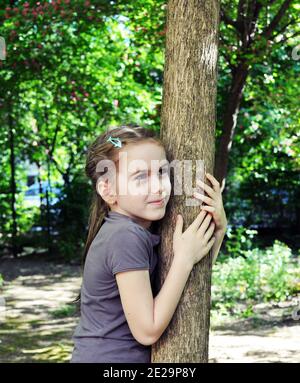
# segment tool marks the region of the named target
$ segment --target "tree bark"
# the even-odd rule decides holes
[[[218,42],[219,22],[219,1],[213,0],[194,0],[188,1],[180,0],[169,0],[167,8],[167,23],[166,44],[161,125],[161,138],[165,145],[167,157],[172,166],[172,161],[192,160],[192,173],[194,178],[197,161],[204,161],[206,172],[213,173],[215,148],[216,99]],[[171,321],[159,340],[152,347],[152,362],[208,362],[208,345],[210,318],[211,277],[212,255],[211,253],[194,266],[186,285],[177,308]],[[161,288],[171,265],[173,254],[173,235],[175,227],[175,218],[178,213],[182,214],[184,221],[184,232],[200,212],[200,206],[188,206],[186,199],[193,197],[190,190],[186,193],[186,180],[184,171],[183,186],[183,191],[181,195],[174,195],[174,188],[170,199],[167,210],[160,227],[161,241],[158,251],[160,261],[158,265],[157,284],[156,292]],[[192,179],[193,189],[196,190],[196,184]],[[199,178],[198,169],[196,175]]]
[[[51,158],[47,157],[47,177],[46,198],[46,226],[47,244],[48,254],[52,256],[52,244],[51,235],[52,237],[51,230],[51,199],[49,193],[51,193],[51,180],[50,159]]]
[[[11,186],[11,202],[12,224],[12,248],[13,256],[17,258],[18,252],[18,248],[16,243],[17,235],[17,223],[16,200],[16,195],[17,189],[16,191],[15,156],[15,137],[14,124],[13,113],[12,98],[10,98],[8,102],[8,120],[9,136],[10,158],[10,162],[11,178],[10,182]]]

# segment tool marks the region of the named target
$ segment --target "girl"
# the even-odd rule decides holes
[[[158,261],[155,247],[160,243],[160,237],[153,229],[153,224],[164,217],[171,190],[168,162],[163,144],[151,130],[140,127],[121,126],[112,128],[98,137],[88,150],[86,166],[86,173],[93,183],[94,197],[90,214],[88,235],[84,256],[85,260],[80,298],[80,321],[73,335],[74,347],[71,362],[124,363],[151,363],[151,345],[157,341],[168,325],[174,313],[193,266],[203,258],[212,249],[215,261],[225,233],[226,219],[219,186],[216,180],[211,176],[212,188],[205,184],[204,189],[210,196],[194,195],[208,203],[184,233],[182,233],[183,221],[181,215],[177,220],[173,241],[173,261],[166,279],[159,293],[154,297],[154,270]],[[107,166],[101,173],[98,164],[105,160],[114,162],[116,170],[116,177],[108,176]],[[121,165],[121,154],[126,155],[128,167]],[[120,188],[124,185],[128,186],[125,193]]]

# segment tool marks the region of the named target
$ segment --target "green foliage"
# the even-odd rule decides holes
[[[63,306],[50,312],[53,317],[56,318],[63,318],[67,317],[74,316],[77,312],[75,305],[69,305],[67,304]]]
[[[218,110],[217,131],[217,139],[221,135],[233,73],[239,64],[245,62],[250,68],[238,115],[229,162],[228,175],[226,182],[228,192],[225,199],[228,221],[233,225],[272,227],[283,227],[292,230],[297,224],[299,232],[299,192],[300,188],[299,169],[299,128],[300,114],[298,104],[299,61],[292,59],[292,51],[299,43],[299,11],[294,1],[290,6],[272,35],[267,39],[262,34],[267,25],[277,13],[281,3],[264,1],[256,4],[260,10],[253,43],[241,49],[240,35],[234,27],[226,22],[220,23],[219,75],[217,105]],[[221,7],[229,19],[236,20],[238,7],[238,1],[221,1]]]
[[[235,258],[229,257],[222,262],[216,263],[213,270],[212,279],[213,307],[219,309],[222,307],[226,310],[230,309],[234,311],[236,303],[241,302],[250,303],[247,310],[242,314],[245,316],[251,315],[253,302],[266,302],[271,300],[278,301],[287,299],[300,290],[299,280],[300,272],[299,264],[292,257],[291,249],[286,245],[276,240],[273,245],[263,250],[256,248],[244,252],[245,257],[239,257]]]
[[[130,122],[138,123],[158,130],[160,126],[166,29],[166,1],[138,0],[132,3],[124,1],[96,2],[81,0],[39,4],[32,1],[16,1],[13,7],[0,7],[0,36],[6,37],[7,59],[0,62],[0,122],[0,163],[3,175],[0,180],[0,245],[4,247],[14,242],[20,250],[25,246],[51,248],[67,259],[80,257],[86,236],[88,198],[91,188],[86,181],[77,182],[77,176],[84,168],[85,155],[88,144],[109,125]],[[263,1],[254,33],[254,43],[246,49],[241,49],[239,35],[233,26],[223,21],[220,26],[217,114],[216,151],[221,132],[234,70],[242,62],[249,64],[249,73],[238,113],[229,162],[226,193],[224,200],[228,221],[231,225],[226,243],[226,253],[235,257],[250,249],[256,233],[249,231],[251,227],[284,227],[287,232],[299,227],[300,218],[299,139],[299,115],[298,96],[299,61],[291,59],[291,51],[299,42],[299,24],[291,21],[300,17],[296,3],[291,5],[275,31],[276,37],[273,42],[261,35],[266,25],[278,11],[280,3]],[[53,213],[44,208],[26,208],[24,201],[26,174],[24,167],[25,159],[38,166],[40,180],[63,184],[63,196],[57,205],[59,213]],[[14,207],[16,213],[17,237],[12,239],[13,224],[12,213],[12,171],[11,164],[12,146],[15,160],[16,199]],[[239,2],[223,0],[221,4],[228,17],[235,21]],[[33,226],[41,226],[41,232],[33,232]]]
[[[69,3],[53,4],[41,7],[32,2],[15,4],[15,8],[0,12],[0,35],[5,37],[7,48],[7,59],[0,62],[0,79],[1,83],[0,102],[0,120],[3,127],[0,131],[0,167],[7,176],[0,179],[0,221],[1,229],[0,240],[3,247],[12,247],[13,242],[21,252],[24,246],[39,247],[56,250],[67,259],[80,257],[86,235],[88,198],[91,188],[86,182],[84,191],[76,180],[78,173],[83,171],[87,146],[110,125],[132,122],[158,128],[163,66],[163,51],[152,49],[153,45],[139,46],[133,35],[140,32],[129,22],[130,10],[123,9],[122,19],[118,13],[122,6],[122,1],[99,4],[78,0]],[[26,176],[24,169],[25,160],[38,166],[40,181],[63,184],[64,196],[57,205],[61,209],[58,217],[46,208],[27,208],[24,203]],[[12,171],[10,159],[13,149],[15,160],[16,201],[14,207],[16,214],[17,236],[12,239]],[[149,3],[154,20],[160,17],[153,4]],[[42,228],[41,232],[33,232],[34,225]],[[11,128],[11,138],[8,132]]]
[[[80,260],[82,257],[84,241],[86,240],[89,209],[88,208],[90,200],[91,185],[81,176],[76,176],[70,184],[65,185],[63,194],[64,196],[56,206],[60,211],[58,216],[56,228],[58,233],[55,243],[58,253],[62,255],[67,260],[75,259]]]
[[[252,249],[253,245],[253,239],[257,232],[256,230],[251,230],[241,226],[235,228],[228,226],[226,233],[227,238],[225,245],[226,253],[231,255],[232,257],[236,257],[244,254],[245,251]]]

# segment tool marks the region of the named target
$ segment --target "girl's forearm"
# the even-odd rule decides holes
[[[184,255],[181,256],[177,258],[174,256],[170,269],[162,286],[160,291],[154,299],[154,303],[153,307],[154,311],[153,318],[154,316],[154,337],[153,344],[158,340],[169,324],[177,307],[183,291],[193,267],[193,266],[186,263]]]
[[[218,255],[224,238],[226,231],[225,229],[224,231],[218,232],[215,235],[216,239],[214,244],[213,245],[211,250],[212,252],[212,265],[214,264],[216,260]]]

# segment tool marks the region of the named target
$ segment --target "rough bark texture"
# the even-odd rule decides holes
[[[166,45],[163,97],[161,121],[161,137],[165,145],[168,160],[192,160],[193,170],[193,188],[196,189],[195,178],[196,160],[203,160],[207,171],[213,174],[215,149],[216,93],[219,16],[219,1],[214,0],[196,1],[170,0],[167,9],[167,22]],[[159,340],[152,347],[152,362],[208,362],[208,342],[210,318],[211,260],[211,254],[202,259],[193,269],[186,285],[175,313],[169,325]],[[175,227],[175,218],[178,213],[182,214],[184,221],[183,231],[191,224],[200,210],[199,206],[186,206],[186,198],[191,198],[191,194],[173,195],[173,191],[160,229],[161,241],[159,252],[160,261],[158,271],[157,286],[160,290],[169,270],[173,255],[173,235]]]

